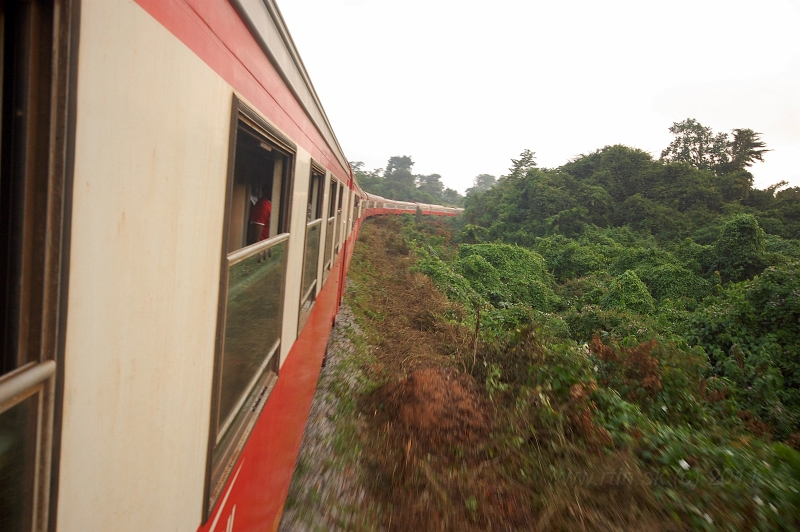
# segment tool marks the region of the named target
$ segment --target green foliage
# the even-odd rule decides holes
[[[356,161],[350,162],[356,179],[362,189],[370,193],[389,199],[434,204],[440,204],[452,206],[463,206],[464,198],[456,190],[444,187],[439,174],[421,175],[413,174],[412,169],[414,162],[410,156],[394,156],[389,158],[385,169],[364,170],[364,162]]]
[[[710,294],[712,286],[710,282],[681,266],[671,263],[654,266],[645,265],[634,270],[647,287],[654,298],[660,302],[668,299],[674,302],[685,301],[694,302]]]
[[[483,227],[471,224],[466,224],[458,236],[457,239],[462,242],[469,244],[474,244],[484,242],[488,237],[489,233],[487,229]]]
[[[684,239],[672,244],[671,251],[678,261],[678,264],[696,274],[708,272],[711,268],[713,257],[713,247],[700,244],[689,238]]]
[[[488,395],[491,401],[495,393],[498,392],[505,392],[509,386],[501,381],[501,371],[499,366],[495,364],[491,364],[488,369],[485,384]]]
[[[538,168],[521,158],[514,161],[510,173],[487,190],[467,197],[459,248],[447,262],[422,252],[420,263],[446,292],[479,315],[480,333],[473,373],[494,399],[519,406],[518,440],[536,439],[535,462],[541,458],[538,438],[559,435],[546,443],[559,452],[610,447],[634,457],[649,479],[661,507],[687,526],[697,529],[787,530],[800,528],[800,455],[793,448],[800,448],[800,188],[755,190],[747,167],[764,155],[758,134],[735,129],[733,140],[688,121],[683,138],[659,162],[643,151],[615,145],[578,157],[557,169]]]
[[[624,338],[628,337],[642,339],[650,338],[658,333],[653,319],[633,311],[613,309],[604,309],[597,305],[585,305],[578,308],[570,308],[564,314],[564,319],[568,325],[572,338],[581,341],[586,341],[597,333],[605,337]]]
[[[591,246],[582,245],[559,234],[537,240],[536,249],[546,260],[548,269],[552,272],[557,281],[563,282],[569,279],[580,277],[589,273],[597,271],[603,268],[606,262],[605,257],[599,253]]]
[[[655,301],[645,285],[639,278],[635,272],[631,270],[627,270],[612,280],[607,294],[601,299],[601,304],[605,309],[624,310],[631,310],[639,313],[646,314],[652,313],[655,309]]]
[[[731,529],[772,530],[788,530],[797,527],[798,504],[797,495],[799,486],[790,459],[785,459],[770,446],[759,442],[721,442],[702,432],[685,427],[674,427],[659,424],[643,438],[639,456],[658,475],[656,486],[658,494],[664,504],[678,514],[684,516],[693,529],[712,529],[719,524],[727,524]]]
[[[467,279],[475,290],[494,305],[501,308],[511,303],[525,303],[535,310],[547,312],[556,308],[560,301],[553,289],[553,281],[546,269],[544,259],[537,253],[521,247],[502,244],[478,244],[472,245],[462,244],[459,249],[458,261],[453,267]]]
[[[708,301],[708,306],[694,313],[688,323],[689,333],[694,341],[709,353],[716,373],[737,384],[735,393],[740,403],[768,424],[776,434],[785,436],[796,431],[800,413],[800,267],[796,262],[766,269],[762,275],[750,280],[728,286],[723,294]]]
[[[756,218],[748,214],[741,214],[731,219],[725,223],[714,247],[716,258],[716,268],[725,280],[737,281],[749,278],[761,271],[766,264],[765,255],[766,248],[765,233],[760,227]]]
[[[453,271],[444,261],[440,259],[437,253],[430,247],[420,246],[415,249],[418,259],[415,265],[415,270],[425,274],[431,278],[436,286],[451,300],[460,303],[470,310],[475,306],[481,306],[483,299],[463,276]]]
[[[479,255],[471,255],[461,259],[460,264],[460,269],[462,274],[470,283],[476,291],[487,299],[495,306],[501,307],[510,305],[513,297],[508,287],[500,278],[499,272],[486,259]]]
[[[542,169],[530,167],[525,171],[514,171],[512,176],[501,178],[494,187],[480,194],[471,194],[465,203],[467,223],[488,228],[490,239],[533,246],[535,238],[556,234],[575,238],[592,226],[604,228],[625,226],[654,235],[661,241],[682,239],[711,224],[728,209],[726,202],[737,202],[747,197],[752,185],[752,176],[747,173],[719,175],[687,164],[655,161],[645,152],[622,146],[609,146],[592,154],[581,156],[557,169]],[[791,210],[785,206],[776,222],[783,228],[785,214]]]

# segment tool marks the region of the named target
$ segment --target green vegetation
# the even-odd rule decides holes
[[[633,458],[635,474],[647,477],[660,514],[697,529],[784,530],[800,527],[800,264],[800,187],[754,190],[748,168],[767,151],[758,134],[744,128],[717,135],[691,119],[672,126],[676,138],[657,161],[645,151],[612,145],[553,169],[537,168],[533,152],[525,151],[506,176],[485,187],[470,189],[454,245],[421,229],[409,216],[404,232],[417,259],[415,268],[429,277],[463,312],[448,311],[447,319],[474,328],[480,340],[466,366],[496,405],[502,405],[505,430],[495,438],[515,443],[523,459],[529,451],[530,471],[523,466],[513,477],[524,485],[531,471],[550,482],[557,476],[577,474],[562,460],[575,446],[594,456],[624,455]]]
[[[464,198],[456,190],[444,187],[439,174],[421,175],[414,175],[411,170],[414,163],[410,156],[392,156],[389,160],[385,169],[364,170],[364,162],[355,161],[350,163],[359,184],[368,193],[390,199],[458,207],[463,206]],[[477,179],[486,177],[482,174]]]

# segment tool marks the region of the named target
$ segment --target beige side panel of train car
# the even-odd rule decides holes
[[[195,530],[201,519],[207,446],[231,113],[232,91],[216,74],[137,5],[127,0],[82,0],[77,127],[64,402],[58,510],[58,531],[140,531]]]
[[[311,155],[298,145],[295,160],[295,165],[293,189],[293,206],[291,212],[289,250],[287,260],[284,297],[284,310],[280,362],[281,366],[288,355],[297,334],[300,293],[303,273],[302,269],[305,240],[307,214],[306,209],[311,166]]]

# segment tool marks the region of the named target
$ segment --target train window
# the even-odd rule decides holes
[[[0,137],[0,316],[0,502],[0,531],[47,530],[51,506],[50,487],[58,467],[58,454],[53,442],[55,436],[54,421],[60,418],[59,408],[61,393],[56,387],[57,369],[63,367],[62,321],[66,308],[62,290],[67,282],[64,234],[68,232],[68,196],[71,184],[71,167],[67,166],[74,136],[68,102],[68,93],[75,88],[69,76],[73,58],[68,46],[73,34],[70,22],[75,13],[73,1],[59,2],[59,17],[55,16],[53,2],[33,0],[23,1],[0,1],[0,106],[2,114]]]
[[[332,263],[332,254],[335,231],[335,225],[337,194],[337,181],[332,179],[329,186],[328,215],[326,230],[326,239],[324,255],[325,266],[325,270],[330,270]]]
[[[286,232],[288,228],[288,215],[289,197],[290,156],[287,151],[264,139],[254,127],[243,121],[238,125],[234,174],[229,212],[228,241],[227,252],[231,252]]]
[[[313,164],[312,168],[309,186],[307,212],[307,223],[322,218],[323,210],[323,191],[325,171]]]
[[[284,283],[286,275],[293,168],[295,148],[292,143],[239,101],[235,100],[234,123],[232,127],[230,170],[226,213],[225,242],[222,262],[218,319],[218,340],[214,374],[209,445],[209,472],[207,476],[207,512],[213,505],[277,378],[281,340]]]
[[[298,336],[310,314],[316,296],[318,263],[322,222],[322,201],[325,173],[321,168],[312,165],[308,192],[306,233],[303,263],[300,308],[298,324]]]
[[[351,230],[355,228],[356,223],[359,216],[359,210],[360,198],[356,195],[354,195],[353,202],[353,214],[352,219]]]

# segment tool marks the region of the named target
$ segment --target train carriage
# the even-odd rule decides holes
[[[400,202],[367,194],[358,187],[274,0],[6,0],[0,13],[3,43],[0,226],[3,331],[0,362],[0,531],[273,530],[277,528],[360,222],[369,215],[397,213],[454,214],[457,210]]]

